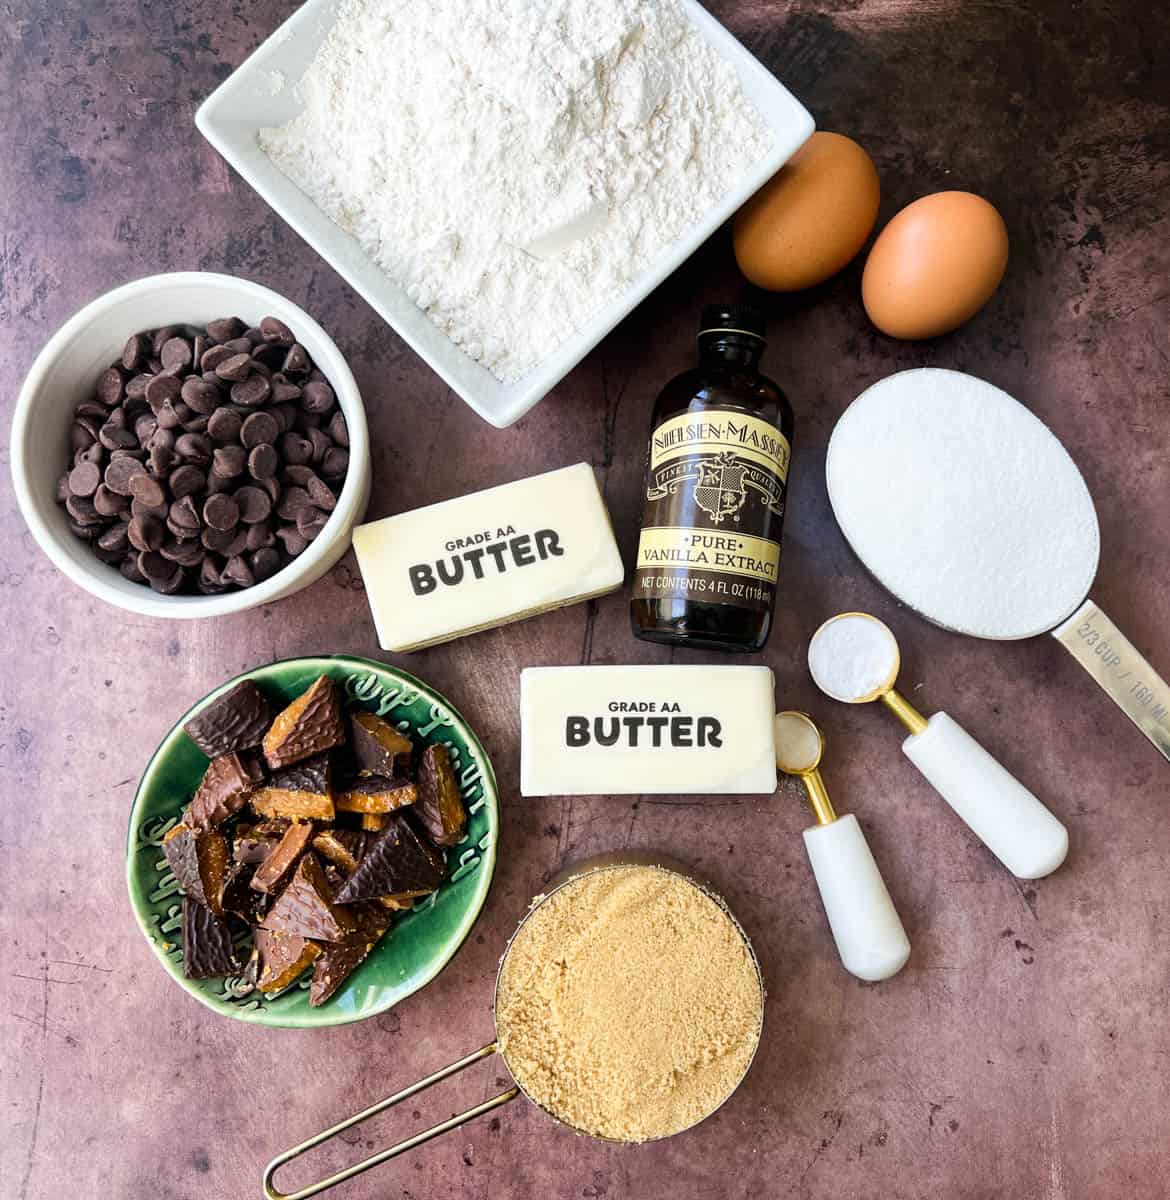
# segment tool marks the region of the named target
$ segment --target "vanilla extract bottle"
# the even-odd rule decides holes
[[[698,337],[699,364],[668,382],[654,406],[646,458],[644,511],[631,602],[632,631],[641,639],[703,649],[751,652],[762,650],[769,636],[777,586],[781,536],[794,421],[791,406],[780,387],[758,371],[765,343],[763,314],[750,305],[708,305],[702,312]]]

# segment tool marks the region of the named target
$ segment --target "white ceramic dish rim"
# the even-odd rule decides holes
[[[128,612],[170,619],[201,619],[244,611],[292,594],[336,548],[338,537],[346,537],[361,513],[368,489],[369,437],[364,407],[354,377],[338,347],[325,330],[296,304],[261,284],[233,276],[208,272],[172,272],[143,277],[118,287],[89,302],[68,319],[38,354],[22,385],[14,412],[11,440],[11,472],[19,508],[37,543],[59,570],[93,596]],[[161,290],[190,287],[223,287],[226,313],[235,298],[243,297],[286,314],[299,337],[308,330],[309,339],[330,348],[334,359],[327,373],[346,418],[350,441],[350,467],[337,505],[320,534],[303,553],[269,579],[241,591],[209,596],[163,596],[142,585],[128,584],[142,592],[141,597],[129,594],[112,580],[118,571],[93,557],[92,564],[80,562],[62,547],[62,535],[41,513],[46,504],[57,508],[55,497],[39,498],[30,472],[36,403],[50,371],[81,335],[120,303]]]
[[[505,385],[456,346],[406,295],[404,291],[369,260],[353,238],[338,227],[260,151],[254,136],[261,126],[288,119],[294,109],[268,119],[254,110],[274,106],[271,86],[263,81],[275,70],[289,76],[289,93],[331,24],[335,0],[308,0],[265,40],[198,108],[195,119],[198,130],[270,207],[373,308],[384,321],[481,417],[499,429],[512,425],[554,388],[606,335],[704,243],[726,220],[780,168],[814,131],[813,118],[772,73],[696,0],[679,0],[696,29],[734,69],[773,136],[773,147],[705,217],[686,231],[588,323],[518,381]]]

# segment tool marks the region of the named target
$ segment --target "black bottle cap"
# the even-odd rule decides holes
[[[707,305],[703,308],[699,325],[699,337],[711,333],[737,333],[755,337],[763,341],[765,337],[766,324],[763,314],[753,305],[743,303]]]

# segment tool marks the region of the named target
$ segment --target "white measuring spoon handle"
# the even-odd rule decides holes
[[[1090,599],[1052,633],[1153,744],[1166,759],[1170,760],[1170,687],[1103,611]]]
[[[847,814],[827,824],[804,830],[804,842],[842,963],[855,976],[872,982],[896,975],[909,958],[910,944],[855,815]]]
[[[1027,879],[1040,878],[1054,871],[1065,859],[1068,847],[1068,832],[1058,819],[956,722],[941,711],[930,717],[924,730],[907,738],[902,745],[904,753],[951,807],[1013,875]]]

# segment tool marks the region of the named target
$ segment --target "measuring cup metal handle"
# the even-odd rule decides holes
[[[515,1086],[357,1163],[343,1169],[325,1179],[290,1193],[281,1192],[275,1187],[274,1176],[281,1167],[343,1132],[396,1105],[497,1052],[498,1046],[493,1042],[323,1131],[273,1159],[266,1168],[263,1177],[263,1191],[268,1200],[306,1200],[451,1130],[512,1100],[519,1094],[519,1088]]]
[[[1170,684],[1161,678],[1144,657],[1093,600],[1086,600],[1081,607],[1052,633],[1166,759],[1170,760]]]

